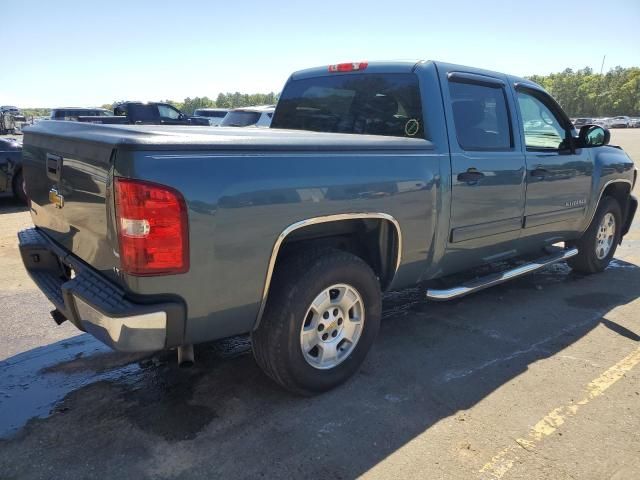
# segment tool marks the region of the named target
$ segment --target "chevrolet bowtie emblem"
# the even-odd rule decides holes
[[[63,208],[64,204],[64,199],[63,195],[60,194],[55,187],[52,187],[49,192],[49,201],[54,204],[56,208]]]

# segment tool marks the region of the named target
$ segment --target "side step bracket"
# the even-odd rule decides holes
[[[507,281],[539,270],[549,265],[565,260],[578,254],[577,248],[570,248],[560,252],[539,258],[532,262],[521,265],[512,269],[484,276],[448,289],[428,289],[426,295],[427,299],[437,301],[445,301],[461,297]]]

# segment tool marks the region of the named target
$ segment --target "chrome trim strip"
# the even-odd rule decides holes
[[[628,183],[630,186],[630,194],[633,187],[633,181],[626,179],[614,179],[606,182],[602,188],[599,195],[597,202],[592,210],[591,216],[584,231],[588,229],[592,222],[603,194],[606,189],[610,184],[615,183]]]
[[[536,271],[554,263],[565,260],[578,254],[578,248],[571,248],[556,254],[541,258],[535,261],[497,274],[493,274],[453,288],[440,290],[434,289],[428,289],[426,295],[427,299],[437,301],[445,301],[464,296],[475,292],[507,281]]]
[[[257,328],[264,312],[276,261],[280,248],[287,236],[298,229],[312,225],[331,222],[358,219],[383,219],[389,221],[395,227],[397,243],[397,251],[395,268],[391,280],[392,281],[400,265],[402,256],[402,235],[400,226],[396,219],[392,216],[384,213],[348,213],[344,214],[338,214],[309,218],[292,224],[283,230],[275,241],[269,263],[264,285],[260,306],[254,328]]]

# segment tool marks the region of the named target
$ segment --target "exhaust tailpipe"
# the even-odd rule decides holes
[[[193,366],[194,362],[194,349],[192,343],[187,345],[182,345],[177,348],[178,364],[180,368],[187,368]]]

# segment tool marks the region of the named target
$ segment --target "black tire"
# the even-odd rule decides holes
[[[340,250],[327,249],[296,254],[283,262],[277,269],[265,311],[258,328],[252,334],[252,347],[256,361],[266,374],[290,392],[303,395],[312,395],[329,390],[344,382],[356,372],[364,360],[378,333],[381,315],[381,294],[379,282],[371,268],[359,257]],[[331,368],[321,370],[311,365],[305,358],[300,342],[300,334],[308,310],[313,300],[323,291],[336,284],[345,284],[355,288],[362,299],[365,315],[359,339],[340,363]]]
[[[571,268],[578,272],[588,274],[602,272],[609,264],[614,255],[620,239],[622,224],[622,217],[621,208],[618,202],[612,197],[606,197],[602,198],[592,221],[589,227],[583,234],[581,238],[571,244],[579,249],[579,254],[567,260]],[[598,258],[596,251],[596,238],[602,219],[610,212],[615,219],[615,232],[613,242],[607,255],[602,258]]]
[[[27,205],[27,196],[24,185],[24,178],[21,169],[13,178],[12,182],[12,186],[14,197],[20,202]]]

